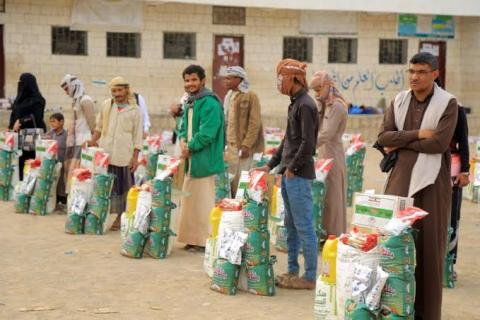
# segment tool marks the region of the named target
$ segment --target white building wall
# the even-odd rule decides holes
[[[214,34],[244,35],[245,52],[244,61],[254,90],[259,94],[265,115],[283,115],[289,100],[276,91],[275,66],[282,57],[283,36],[299,36],[300,11],[247,8],[246,26],[212,25],[212,6],[182,4],[166,4],[144,5],[144,23],[141,42],[141,58],[106,58],[106,31],[88,31],[88,56],[51,55],[51,25],[69,26],[72,0],[6,0],[7,12],[0,14],[0,24],[4,24],[5,42],[6,88],[7,96],[15,95],[18,77],[23,72],[32,72],[37,76],[41,90],[46,98],[49,107],[60,106],[67,107],[70,101],[59,87],[59,83],[65,73],[77,74],[86,84],[88,93],[99,101],[109,97],[108,87],[93,85],[92,80],[108,80],[117,75],[125,76],[145,97],[152,113],[157,114],[165,113],[169,104],[177,99],[183,93],[182,71],[188,64],[197,63],[205,66],[208,76],[207,86],[211,86]],[[408,85],[405,70],[409,65],[378,65],[379,38],[396,38],[397,14],[358,13],[358,60],[357,64],[328,64],[328,35],[301,35],[313,37],[313,62],[308,65],[309,76],[316,70],[325,69],[335,74],[339,80],[338,86],[348,99],[358,104],[375,105],[383,96],[389,102],[397,92]],[[467,18],[457,17],[457,38],[447,41],[447,88],[459,97],[464,103],[480,110],[478,83],[480,18]],[[196,60],[163,60],[163,31],[197,32]],[[409,57],[418,51],[419,38],[408,38]]]

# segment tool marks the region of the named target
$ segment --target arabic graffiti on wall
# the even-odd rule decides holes
[[[382,97],[386,91],[398,91],[404,89],[405,81],[404,71],[400,70],[396,70],[388,73],[368,70],[362,71],[355,73],[343,74],[337,70],[333,70],[332,73],[333,78],[339,89],[350,93],[355,100],[357,90],[376,90]]]

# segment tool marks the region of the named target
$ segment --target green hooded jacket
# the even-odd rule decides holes
[[[207,89],[204,89],[188,100],[185,106],[178,138],[188,142],[188,147],[190,151],[191,155],[185,165],[187,170],[190,169],[190,175],[195,178],[205,177],[217,174],[224,171],[224,161],[223,157],[224,147],[224,116],[222,107],[218,99],[215,94]],[[192,127],[192,139],[187,141],[188,127],[188,112],[193,106]]]

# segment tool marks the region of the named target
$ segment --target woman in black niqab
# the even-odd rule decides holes
[[[20,77],[18,84],[17,95],[12,106],[12,112],[10,116],[9,129],[17,132],[21,129],[30,128],[40,128],[46,131],[46,126],[44,120],[44,111],[46,102],[39,90],[35,76],[30,73],[23,73]],[[35,158],[35,151],[26,151],[24,150],[19,158],[19,176],[20,180],[23,180],[23,169],[26,160]]]

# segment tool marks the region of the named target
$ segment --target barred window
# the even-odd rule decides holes
[[[213,12],[212,16],[213,20],[213,24],[230,25],[246,25],[246,9],[243,7],[239,7],[217,6],[213,6]]]
[[[73,31],[68,27],[62,27],[54,26],[51,33],[52,39],[52,54],[65,55],[87,55],[87,31]]]
[[[407,61],[408,39],[380,39],[379,52],[379,64],[405,64]]]
[[[328,59],[328,63],[357,63],[357,39],[349,38],[329,38]]]
[[[140,58],[141,54],[141,37],[140,33],[127,33],[107,32],[107,57],[131,57]]]
[[[312,38],[300,37],[285,37],[283,41],[283,59],[290,58],[300,61],[307,62],[312,62],[313,43]]]
[[[196,37],[195,33],[164,32],[164,44],[163,48],[164,54],[164,59],[196,59]]]
[[[5,0],[0,0],[0,12],[5,12]]]

